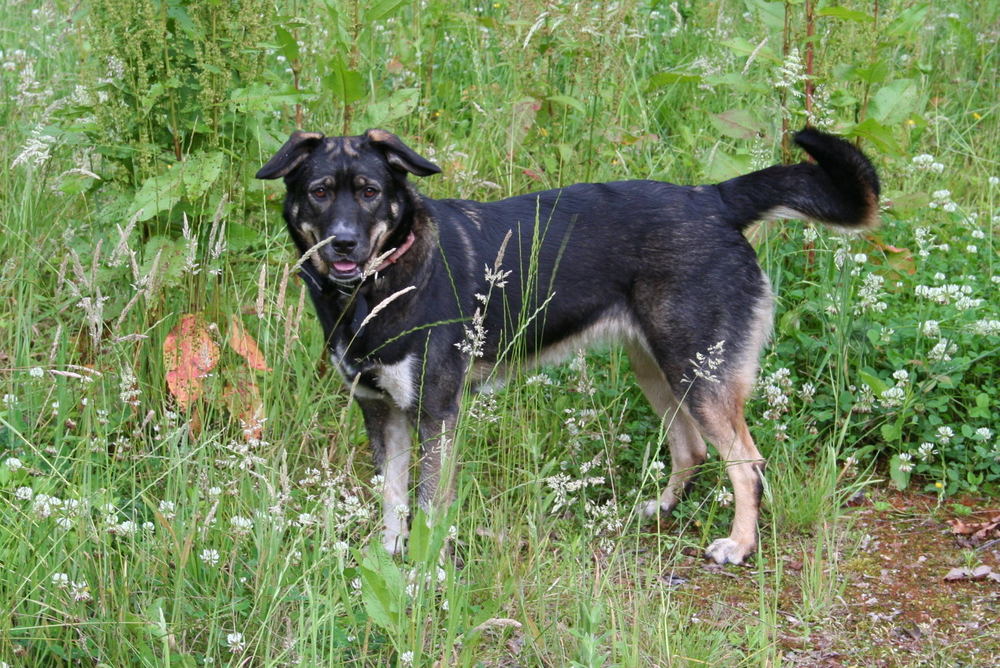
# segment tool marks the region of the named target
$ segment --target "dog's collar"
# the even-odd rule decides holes
[[[375,272],[382,272],[395,263],[410,249],[415,241],[415,235],[411,230],[402,244],[384,261],[376,268]]]

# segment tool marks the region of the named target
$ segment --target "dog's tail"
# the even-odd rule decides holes
[[[877,226],[880,185],[874,166],[862,152],[843,139],[811,128],[807,128],[795,134],[794,141],[817,162],[774,166],[720,183],[717,187],[727,209],[730,223],[742,229],[761,219],[805,218],[852,230]]]

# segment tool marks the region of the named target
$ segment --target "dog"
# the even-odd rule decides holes
[[[706,440],[712,443],[725,463],[736,503],[730,535],[710,543],[705,556],[720,564],[742,562],[757,549],[757,527],[765,463],[749,433],[744,411],[773,322],[774,296],[743,231],[756,220],[803,218],[854,231],[876,226],[880,185],[875,169],[863,153],[844,140],[808,127],[794,141],[816,161],[774,166],[713,185],[681,186],[649,179],[575,185],[489,202],[431,198],[421,195],[406,178],[431,176],[442,170],[386,130],[372,129],[359,136],[327,137],[320,133],[297,131],[255,175],[260,179],[285,179],[283,217],[302,259],[300,270],[325,333],[329,353],[359,405],[382,482],[384,545],[392,554],[403,550],[408,531],[411,436],[415,429],[420,444],[418,503],[432,517],[454,501],[454,437],[463,390],[489,381],[516,362],[548,362],[599,339],[623,343],[639,386],[667,428],[672,470],[662,494],[641,507],[647,517],[672,511],[696,468],[707,458]]]

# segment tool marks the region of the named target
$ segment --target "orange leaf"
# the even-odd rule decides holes
[[[266,371],[271,370],[266,361],[255,340],[247,332],[237,315],[233,314],[230,318],[230,329],[228,343],[231,348],[245,359],[251,368]]]
[[[212,339],[205,324],[197,314],[185,314],[180,321],[168,334],[163,345],[163,360],[167,371],[166,378],[169,390],[182,408],[186,408],[195,400],[200,397],[203,390],[203,378],[208,375],[217,364],[220,352],[218,347]]]

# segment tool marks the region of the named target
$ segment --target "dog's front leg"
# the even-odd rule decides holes
[[[383,544],[388,552],[395,554],[402,552],[408,533],[409,505],[409,470],[412,444],[410,435],[411,423],[406,414],[392,403],[386,401],[367,399],[357,399],[362,410],[373,453],[376,470],[382,477],[381,485],[383,518]]]

